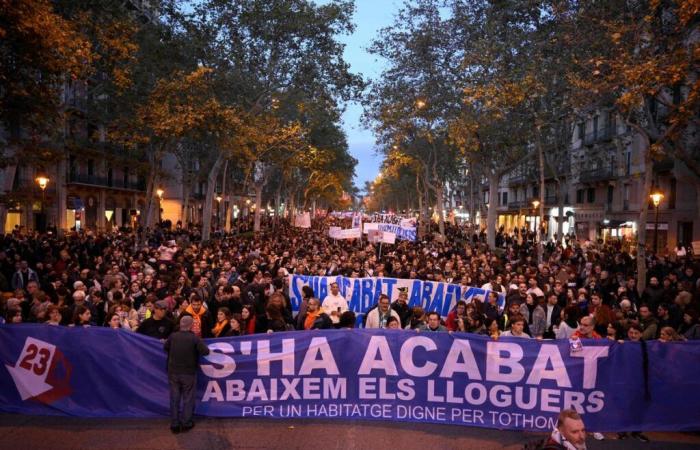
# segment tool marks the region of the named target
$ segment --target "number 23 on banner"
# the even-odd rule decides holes
[[[38,396],[53,388],[46,381],[51,363],[56,351],[55,345],[30,337],[27,337],[24,347],[14,366],[6,365],[15,383],[22,400]]]

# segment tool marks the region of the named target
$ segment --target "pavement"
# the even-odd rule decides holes
[[[464,426],[395,422],[308,420],[280,420],[199,418],[195,428],[186,433],[174,435],[169,431],[167,419],[95,419],[31,416],[0,414],[0,450],[78,450],[125,449],[142,450],[177,449],[196,450],[251,449],[317,450],[354,449],[421,450],[464,449],[521,449],[523,445],[543,437],[539,434],[468,427]],[[644,443],[631,439],[617,440],[614,434],[606,434],[605,441],[588,440],[588,449],[625,449],[670,450],[700,449],[700,433],[646,433],[652,442]]]

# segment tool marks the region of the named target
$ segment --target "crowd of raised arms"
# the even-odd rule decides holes
[[[128,229],[110,233],[70,232],[59,238],[52,234],[14,232],[0,238],[0,324],[37,323],[67,326],[106,326],[165,340],[185,315],[193,316],[193,333],[204,338],[298,330],[363,327],[414,330],[422,332],[444,331],[541,339],[568,338],[608,338],[616,341],[658,339],[664,342],[700,338],[699,312],[700,298],[699,266],[685,250],[648,258],[647,288],[638,293],[634,258],[616,242],[579,244],[571,238],[565,246],[551,242],[544,245],[542,263],[538,262],[532,234],[499,231],[495,251],[485,245],[483,232],[475,233],[467,226],[448,226],[443,240],[427,236],[415,242],[401,241],[384,247],[380,256],[377,246],[364,241],[329,239],[328,225],[349,226],[331,218],[314,221],[312,229],[295,228],[282,220],[264,221],[261,233],[233,233],[215,233],[212,240],[203,244],[196,228],[177,225],[133,233]],[[306,285],[298,311],[293,311],[288,294],[289,274],[359,277],[388,277],[439,281],[489,289],[488,298],[457,302],[446,317],[409,304],[407,293],[400,291],[394,300],[382,295],[373,309],[362,315],[349,310],[347,301],[333,283],[324,299]]]

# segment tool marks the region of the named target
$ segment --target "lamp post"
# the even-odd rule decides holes
[[[534,229],[535,233],[534,244],[536,253],[538,258],[538,263],[540,260],[540,254],[538,244],[539,246],[539,225],[537,219],[540,216],[536,215],[538,216],[533,216],[534,220]],[[540,204],[539,200],[536,199],[532,201],[534,212],[533,214],[536,214]]]
[[[651,193],[650,197],[655,208],[655,217],[654,240],[654,252],[658,254],[658,231],[659,209],[659,205],[664,196],[657,188],[656,190]]]
[[[217,229],[221,228],[220,227],[220,216],[221,202],[223,198],[220,194],[217,194],[217,196],[215,198],[217,202]]]
[[[538,200],[533,200],[532,203],[535,214],[536,213],[540,204],[540,201]],[[537,217],[539,216],[532,216],[535,218],[534,222],[535,226],[534,226],[536,234],[538,230]]]
[[[156,190],[156,193],[159,199],[158,221],[160,225],[161,221],[162,223],[162,201],[164,193],[164,191],[161,187]]]
[[[41,206],[41,215],[43,223],[42,224],[42,230],[39,231],[45,231],[46,226],[45,219],[44,207],[45,201],[45,190],[50,180],[48,176],[44,172],[39,172],[37,175],[36,179],[35,179],[40,188],[42,193]]]

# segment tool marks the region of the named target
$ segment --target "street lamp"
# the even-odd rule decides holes
[[[415,104],[418,109],[422,109],[426,106],[426,102],[424,100],[420,99],[418,99]]]
[[[654,240],[654,252],[658,254],[658,232],[659,210],[659,205],[663,198],[664,198],[664,194],[657,189],[650,194],[650,198],[655,208],[655,217]]]
[[[217,228],[220,228],[220,212],[221,202],[223,198],[220,194],[216,194],[218,195],[214,198],[217,202]]]
[[[158,215],[159,223],[162,222],[162,201],[164,193],[164,191],[161,187],[156,190],[156,193],[159,199],[159,206]]]
[[[35,179],[40,188],[42,192],[41,209],[41,216],[43,221],[45,221],[44,211],[45,195],[45,190],[50,180],[48,176],[44,173],[40,171],[37,175]],[[46,224],[44,222],[41,227],[45,229]],[[40,230],[43,231],[45,230]]]

